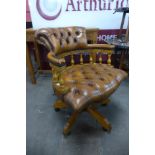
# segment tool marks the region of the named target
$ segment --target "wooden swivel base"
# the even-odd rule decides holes
[[[106,118],[98,112],[96,108],[93,106],[90,106],[84,110],[87,111],[92,117],[96,119],[98,123],[102,126],[104,130],[110,132],[112,128],[110,124]],[[74,111],[71,115],[64,127],[63,132],[64,135],[68,135],[71,131],[71,129],[77,118],[80,113],[76,111]],[[58,111],[61,109],[68,108],[68,107],[63,101],[59,100],[57,100],[54,104],[54,108],[57,112]],[[104,101],[103,100],[103,105],[107,105],[108,104],[110,100],[108,99]]]

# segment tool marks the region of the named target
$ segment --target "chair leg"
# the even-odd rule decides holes
[[[61,100],[58,100],[54,103],[53,107],[54,106],[55,111],[60,111],[58,110],[62,109],[69,107]]]
[[[97,111],[95,107],[89,107],[88,106],[87,111],[93,118],[95,118],[98,122],[103,128],[104,129],[109,132],[110,132],[112,128],[111,125],[104,116],[103,116]]]
[[[105,106],[109,104],[110,100],[111,99],[107,99],[102,101],[102,105]]]
[[[79,113],[77,112],[73,112],[69,119],[65,125],[63,131],[64,135],[66,135],[70,133],[71,129],[77,118]]]

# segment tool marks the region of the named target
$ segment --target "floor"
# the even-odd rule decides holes
[[[103,131],[99,124],[86,113],[82,113],[72,130],[71,134],[65,138],[62,133],[63,127],[68,118],[71,112],[67,110],[62,110],[58,112],[55,112],[52,105],[56,99],[56,96],[54,96],[51,84],[51,75],[39,75],[37,78],[37,84],[33,86],[27,74],[27,87],[26,89],[27,95],[27,155],[128,155],[129,153],[129,89],[128,91],[129,83],[129,79],[125,80],[111,97],[111,102],[108,106],[100,108],[101,113],[105,115],[112,125],[112,129],[111,133],[107,133]]]

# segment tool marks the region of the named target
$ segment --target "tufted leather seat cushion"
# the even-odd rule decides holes
[[[114,92],[121,82],[127,75],[128,74],[123,71],[118,69],[113,68],[110,66],[106,64],[85,64],[81,65],[74,65],[69,67],[61,72],[60,76],[63,80],[66,87],[70,88],[70,91],[66,94],[64,95],[64,99],[65,103],[69,104],[74,110],[79,111],[83,110],[86,107],[91,103],[91,104],[103,100],[107,98]]]

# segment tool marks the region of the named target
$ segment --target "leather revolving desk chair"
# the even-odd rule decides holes
[[[113,68],[111,64],[111,57],[114,47],[113,45],[101,44],[87,44],[86,32],[85,28],[81,27],[66,27],[64,28],[46,28],[40,29],[36,31],[35,35],[37,42],[45,46],[49,51],[47,56],[52,70],[52,82],[54,93],[58,96],[58,100],[54,104],[55,110],[58,110],[71,107],[73,111],[68,121],[64,127],[63,133],[66,134],[70,133],[72,127],[76,120],[78,116],[81,112],[86,111],[93,117],[94,117],[101,126],[107,131],[111,131],[111,126],[107,119],[98,112],[96,105],[99,104],[107,104],[109,96],[117,89],[121,82],[128,75],[123,70]],[[102,53],[107,54],[107,64],[102,64]],[[84,56],[85,52],[89,54],[89,62],[85,63],[84,60]],[[66,56],[70,56],[71,63],[70,66],[66,65]],[[79,64],[75,64],[75,55],[79,55]],[[100,56],[97,58],[96,53]]]

